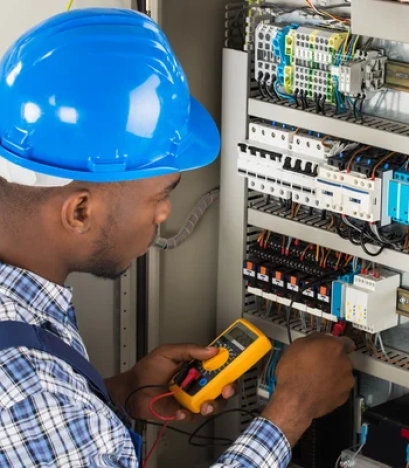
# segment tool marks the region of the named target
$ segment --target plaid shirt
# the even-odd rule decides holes
[[[59,467],[138,467],[136,456],[127,428],[115,413],[90,391],[86,380],[63,361],[45,352],[20,347],[8,349],[0,353],[0,467],[54,466]],[[78,331],[70,290],[47,281],[32,273],[0,263],[0,320],[21,321],[41,326],[53,333],[88,359],[86,349]],[[239,468],[284,468],[289,464],[290,449],[285,438],[273,424],[261,418],[256,418],[234,444],[218,461],[212,468],[234,467]]]

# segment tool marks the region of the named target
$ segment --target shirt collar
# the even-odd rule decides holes
[[[58,321],[62,324],[68,320],[77,328],[75,313],[72,303],[72,292],[70,288],[56,284],[45,279],[32,272],[9,265],[0,262],[0,292],[16,301],[26,308],[34,310],[38,314],[45,315]]]

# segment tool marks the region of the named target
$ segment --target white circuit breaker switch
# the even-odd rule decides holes
[[[286,126],[270,125],[263,123],[254,122],[249,124],[249,140],[263,143],[272,147],[271,149],[275,148],[289,150],[294,138],[295,131],[292,127]]]
[[[338,70],[339,90],[342,93],[349,96],[356,96],[362,92],[363,85],[365,72],[365,62],[361,60],[353,60],[351,61],[346,61],[341,63]]]
[[[396,293],[401,281],[400,275],[395,273],[384,270],[378,278],[372,275],[355,275],[353,285],[347,285],[345,295],[345,317],[347,321],[352,323],[355,328],[371,333],[377,333],[398,325],[398,316],[396,313]]]
[[[298,153],[309,156],[312,156],[323,161],[326,159],[326,147],[322,143],[323,137],[320,138],[316,136],[298,134],[294,136],[292,147],[292,151]]]

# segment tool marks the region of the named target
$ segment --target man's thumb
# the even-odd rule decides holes
[[[217,354],[217,348],[211,347],[205,347],[194,344],[183,344],[177,345],[169,345],[167,352],[167,357],[172,359],[177,362],[187,362],[193,360],[205,360],[211,358]]]

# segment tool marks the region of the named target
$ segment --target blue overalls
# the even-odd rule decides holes
[[[64,361],[87,380],[92,392],[102,400],[105,404],[111,408],[114,406],[103,379],[96,369],[79,353],[73,348],[68,345],[59,338],[40,327],[22,322],[6,321],[0,321],[0,351],[10,348],[25,347],[34,349],[46,352]],[[141,436],[128,427],[128,429],[140,466],[142,463],[142,449],[143,441]]]

